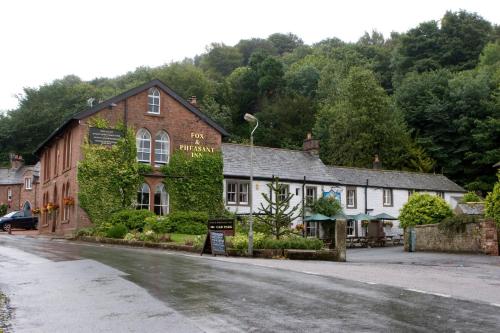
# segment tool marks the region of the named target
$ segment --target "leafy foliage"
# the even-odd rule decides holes
[[[438,223],[445,218],[452,216],[452,211],[448,204],[442,198],[428,194],[424,194],[414,193],[403,207],[400,212],[399,218],[400,222],[400,226],[404,228],[419,225]]]
[[[318,213],[329,217],[333,216],[342,211],[342,208],[340,202],[334,198],[330,197],[322,197],[320,198],[314,202],[311,208],[313,212],[314,213]]]
[[[299,204],[292,206],[290,202],[294,195],[284,190],[284,184],[280,183],[278,178],[275,178],[272,182],[267,185],[271,194],[271,197],[266,193],[262,193],[265,203],[260,203],[259,213],[262,215],[256,215],[256,221],[267,227],[271,235],[278,239],[282,236],[290,233],[292,229],[290,229],[292,222],[300,216],[298,213],[299,209]]]
[[[223,186],[222,157],[220,152],[209,154],[203,154],[199,157],[191,158],[181,151],[176,151],[172,155],[169,163],[161,168],[166,177],[165,182],[170,198],[170,205],[173,212],[182,211],[197,211],[206,213],[211,217],[217,217],[222,215],[224,210],[223,195]]]
[[[111,238],[123,239],[128,232],[128,231],[127,227],[123,224],[115,224],[117,225],[113,225],[107,230],[106,235],[106,237]]]
[[[291,235],[280,239],[267,238],[264,233],[254,233],[254,249],[296,249],[319,250],[324,247],[323,241],[316,238],[305,238]],[[248,247],[248,236],[243,234],[238,234],[231,239],[231,247],[241,250],[246,250]]]
[[[173,232],[184,234],[201,235],[207,233],[208,214],[206,213],[195,211],[175,211],[168,215],[168,220]]]
[[[499,182],[498,180],[495,185],[492,192],[488,193],[485,200],[485,217],[489,217],[494,219],[500,228],[500,172],[498,175]]]
[[[461,214],[459,215],[454,215],[446,218],[441,221],[438,226],[439,229],[451,234],[462,233],[466,231],[466,225],[470,223],[474,223],[479,222],[475,216]]]
[[[484,200],[478,195],[474,192],[468,192],[462,197],[461,202],[463,203],[476,202],[480,202]]]
[[[92,222],[98,225],[106,222],[113,213],[121,209],[130,208],[141,180],[138,171],[138,166],[136,160],[136,152],[135,137],[129,128],[123,138],[119,140],[117,144],[110,148],[102,145],[92,145],[88,143],[84,143],[83,150],[84,159],[79,162],[78,167],[79,197],[80,205],[88,214]]]
[[[6,204],[2,203],[1,205],[0,203],[0,216],[5,216],[3,215],[7,214],[7,212],[8,206]]]
[[[148,210],[140,209],[142,210],[129,209],[125,209],[115,213],[111,215],[110,220],[110,225],[115,225],[122,224],[126,226],[128,230],[133,230],[142,231],[146,224],[146,219],[154,217],[154,213]]]

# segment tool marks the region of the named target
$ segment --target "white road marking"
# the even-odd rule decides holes
[[[437,296],[448,298],[451,298],[451,295],[444,294],[440,293],[430,292],[422,290],[409,288],[406,288],[406,290],[421,293],[428,294],[432,295]]]
[[[495,303],[491,303],[492,306],[500,307],[500,304]]]
[[[364,282],[371,285],[377,285],[377,283],[373,282]]]
[[[303,271],[301,272],[305,274],[316,275],[320,275],[320,274],[313,272],[307,271]]]

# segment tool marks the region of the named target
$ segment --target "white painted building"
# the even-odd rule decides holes
[[[317,154],[317,141],[310,139],[305,141],[303,150],[295,150],[260,147],[254,147],[254,183],[251,191],[249,181],[250,169],[250,146],[237,144],[222,144],[224,163],[224,195],[226,208],[236,214],[248,215],[250,211],[250,195],[253,196],[253,213],[258,214],[262,205],[267,205],[261,194],[270,192],[268,185],[275,176],[285,185],[285,190],[294,195],[291,201],[291,206],[298,205],[308,215],[307,204],[325,195],[334,195],[340,199],[344,214],[352,216],[363,213],[373,216],[383,213],[396,217],[411,194],[417,191],[442,196],[453,209],[465,190],[443,175],[410,172],[328,166],[322,163]],[[348,236],[363,236],[365,232],[361,221],[349,220],[348,225]],[[384,226],[384,232],[389,235],[400,235],[399,221],[392,221],[393,226]],[[314,224],[310,224],[308,233],[319,235],[321,230],[317,231]],[[298,224],[303,223],[301,215],[294,223]]]

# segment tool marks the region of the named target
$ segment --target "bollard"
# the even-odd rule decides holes
[[[12,230],[11,225],[7,225],[7,231],[10,236],[12,234]]]

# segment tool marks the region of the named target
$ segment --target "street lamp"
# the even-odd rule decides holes
[[[251,130],[250,141],[251,152],[250,157],[250,179],[249,202],[250,208],[249,223],[248,247],[248,255],[253,257],[253,194],[252,196],[253,188],[253,135],[259,124],[258,119],[254,116],[248,113],[244,114],[244,120],[251,124],[255,123],[256,124],[252,131]]]

